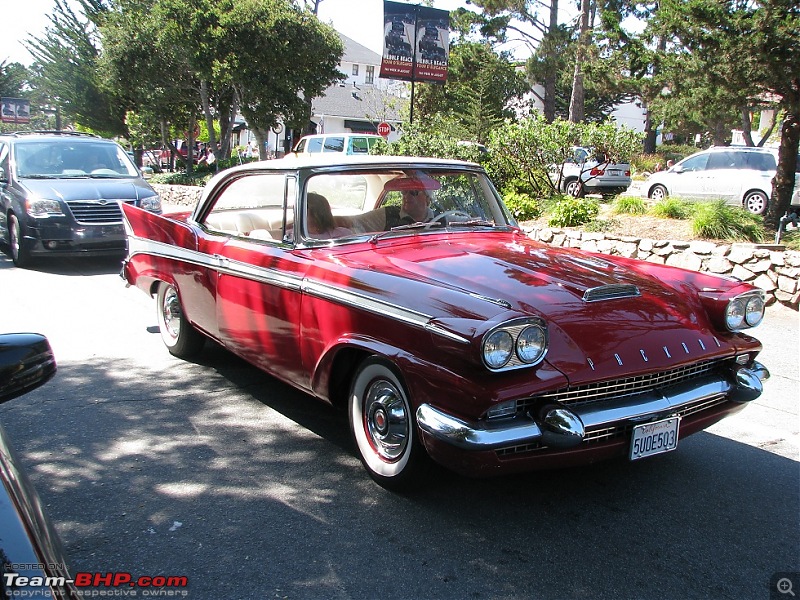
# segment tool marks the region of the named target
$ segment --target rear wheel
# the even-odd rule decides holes
[[[763,215],[767,211],[769,199],[767,195],[763,191],[757,190],[748,193],[743,200],[743,204],[747,211],[756,215]]]
[[[659,202],[667,198],[668,194],[667,189],[662,185],[658,184],[651,189],[649,193],[649,197],[655,201]]]
[[[8,218],[9,244],[12,259],[16,267],[24,267],[30,264],[31,257],[26,245],[23,235],[21,225],[15,214],[11,213]]]
[[[415,417],[404,386],[388,362],[373,356],[360,366],[353,380],[348,402],[348,409],[351,431],[361,460],[371,477],[382,486],[397,491],[410,489],[422,483],[430,462],[419,438]]]
[[[576,179],[570,179],[565,182],[565,192],[569,195],[578,198],[584,197],[585,192],[584,188],[580,180]]]
[[[185,317],[176,288],[172,285],[167,283],[161,283],[158,288],[157,299],[157,317],[162,340],[172,355],[181,358],[188,358],[197,354],[202,350],[205,340],[204,336],[193,327]]]

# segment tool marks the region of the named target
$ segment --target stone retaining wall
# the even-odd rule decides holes
[[[768,304],[779,302],[797,310],[800,299],[800,252],[783,250],[783,246],[764,246],[748,244],[717,244],[705,241],[694,241],[690,242],[644,239],[573,230],[558,230],[543,228],[528,231],[531,238],[556,246],[579,248],[583,250],[627,257],[722,275],[728,275],[753,284],[766,292]],[[198,187],[153,184],[163,203],[169,205],[193,207],[199,199],[202,189]]]
[[[718,244],[706,241],[665,241],[572,230],[538,229],[528,231],[531,238],[556,246],[578,248],[588,251],[621,256],[721,275],[732,276],[761,288],[766,292],[768,304],[779,302],[797,310],[800,297],[800,252],[784,250],[784,246],[774,246],[750,244]]]

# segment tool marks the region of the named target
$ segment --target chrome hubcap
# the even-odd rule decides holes
[[[181,310],[176,290],[171,285],[164,295],[162,307],[162,317],[167,333],[173,338],[177,338],[180,332],[180,322]]]
[[[388,381],[378,381],[370,386],[365,397],[364,425],[368,440],[379,456],[385,460],[392,461],[399,459],[405,451],[409,437],[409,416],[404,402],[399,391]]]

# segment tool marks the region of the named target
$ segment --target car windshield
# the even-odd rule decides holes
[[[18,178],[127,178],[138,177],[138,170],[123,149],[115,143],[99,141],[67,140],[28,141],[16,144],[15,155],[15,167]]]
[[[435,169],[398,168],[330,173],[315,175],[307,180],[303,234],[307,240],[352,239],[366,235],[375,236],[411,234],[444,229],[466,231],[490,228],[516,226],[515,221],[501,201],[494,187],[483,173],[471,171]]]

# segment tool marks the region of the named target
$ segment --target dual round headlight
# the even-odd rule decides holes
[[[751,293],[734,298],[728,303],[725,313],[726,327],[732,331],[736,331],[758,325],[763,318],[765,309],[765,303],[763,294],[759,293]]]
[[[497,370],[505,367],[510,368],[534,365],[541,361],[547,351],[547,333],[545,323],[527,322],[506,325],[491,332],[485,337],[482,350],[484,363],[491,369]]]

